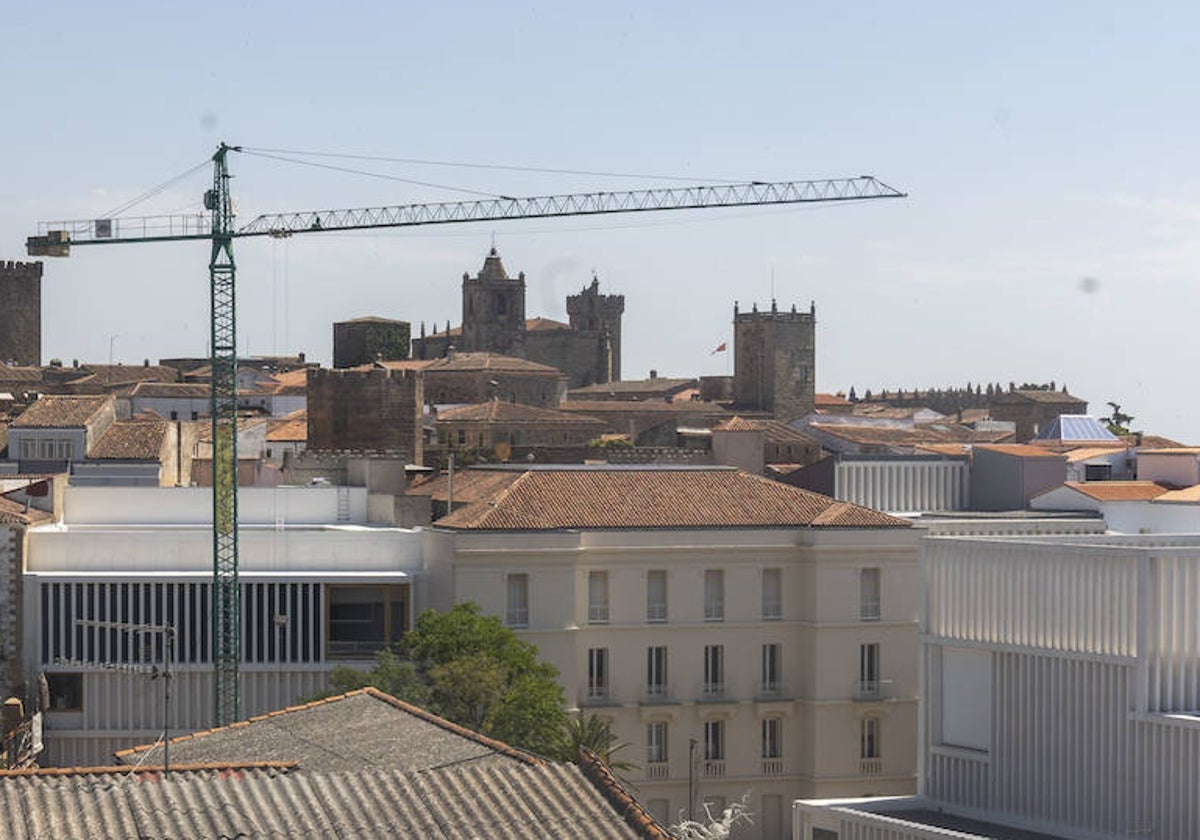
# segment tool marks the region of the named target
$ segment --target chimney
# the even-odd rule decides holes
[[[658,375],[657,370],[651,368],[650,373],[650,380],[657,379]]]
[[[144,358],[143,368],[147,368],[151,365],[148,358]]]

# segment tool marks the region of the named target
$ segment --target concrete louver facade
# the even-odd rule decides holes
[[[211,631],[211,494],[206,488],[71,488],[66,489],[62,521],[28,528],[21,609],[24,697],[36,703],[38,681],[44,676],[49,693],[43,766],[109,764],[114,750],[157,740],[164,727],[161,684],[145,672],[163,659],[156,637],[133,638],[78,623],[82,620],[174,625],[176,632],[176,653],[169,724],[175,734],[213,726]],[[365,487],[243,488],[240,492],[240,549],[242,616],[242,714],[248,717],[288,706],[325,688],[328,671],[340,663],[369,668],[376,650],[396,641],[412,620],[415,580],[422,568],[422,535],[419,531],[373,523],[374,495]]]

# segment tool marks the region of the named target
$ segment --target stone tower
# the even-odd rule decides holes
[[[468,352],[488,352],[524,358],[526,330],[525,276],[522,271],[515,280],[509,277],[494,246],[486,258],[478,275],[472,278],[464,272],[462,286],[462,345],[455,349]]]
[[[796,310],[794,304],[790,312],[778,310],[774,300],[769,311],[759,312],[755,304],[751,312],[739,312],[736,302],[734,309],[734,396],[737,407],[768,412],[777,419],[786,421],[812,413],[815,403],[815,305],[806,312]]]
[[[596,355],[591,367],[592,371],[589,384],[612,382],[621,380],[621,321],[624,309],[624,295],[600,295],[598,278],[593,277],[592,283],[578,294],[567,296],[566,305],[570,326],[578,335],[590,339],[589,344],[594,346]]]
[[[377,360],[386,361],[406,360],[409,356],[411,339],[411,326],[409,322],[375,317],[364,317],[333,324],[333,368],[347,368],[372,363]]]
[[[40,287],[43,266],[41,262],[28,263],[9,261],[0,261],[0,365],[10,363],[25,366],[41,366],[41,310]]]

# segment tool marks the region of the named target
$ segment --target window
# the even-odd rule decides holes
[[[860,758],[865,759],[880,758],[880,719],[872,717],[868,717],[861,720],[860,733]]]
[[[769,568],[762,571],[762,600],[761,611],[763,620],[778,620],[782,618],[781,570],[777,568]]]
[[[71,460],[73,456],[73,445],[69,439],[33,438],[22,440],[21,449],[21,458],[27,460]]]
[[[652,570],[647,573],[647,590],[646,621],[651,622],[665,622],[667,618],[667,574],[665,570]]]
[[[49,697],[49,711],[81,711],[83,707],[83,675],[76,673],[50,673],[46,675]]]
[[[527,627],[529,622],[528,579],[528,574],[508,574],[507,582],[506,624],[511,627]]]
[[[508,307],[507,306],[507,299],[505,295],[501,294],[497,294],[495,299],[496,303],[496,313],[499,315],[503,315],[507,314]]]
[[[1085,464],[1085,481],[1102,481],[1111,480],[1112,476],[1112,464]]]
[[[781,645],[777,643],[762,644],[761,653],[761,693],[765,695],[771,695],[779,693],[781,689]]]
[[[459,445],[465,445],[467,440],[466,432],[465,429],[457,429],[457,441]]]
[[[608,648],[590,648],[588,652],[588,698],[593,699],[602,699],[607,697],[609,689],[608,668]]]
[[[723,761],[725,756],[724,720],[705,720],[704,727],[704,756],[706,761]]]
[[[718,696],[724,693],[724,654],[723,645],[705,645],[704,652],[704,663],[703,668],[704,674],[703,693],[708,696]]]
[[[666,722],[652,722],[647,725],[646,733],[647,743],[647,764],[659,764],[668,762],[668,745],[667,738],[668,726]]]
[[[761,757],[765,759],[773,759],[782,757],[782,718],[766,718],[761,721],[762,740],[761,747]]]
[[[667,681],[668,677],[667,664],[667,646],[655,646],[647,648],[647,661],[646,694],[651,697],[661,697],[667,695]]]
[[[604,571],[591,571],[588,575],[588,623],[608,623],[609,617],[608,574]]]
[[[722,570],[705,570],[704,575],[704,621],[724,621],[724,576]]]
[[[866,621],[879,620],[881,613],[880,584],[880,568],[863,568],[860,573],[860,619]]]
[[[868,643],[860,645],[860,680],[865,683],[878,683],[880,678],[880,652],[878,643]]]
[[[367,658],[398,643],[407,629],[408,586],[365,585],[361,586],[328,586],[327,638],[327,655],[331,657],[350,657]]]
[[[173,422],[178,420],[178,410],[174,410],[170,412],[170,418]]]

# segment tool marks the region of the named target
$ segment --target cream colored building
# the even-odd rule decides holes
[[[524,470],[493,497],[468,505],[439,521],[426,552],[431,604],[471,600],[504,619],[559,669],[570,707],[606,718],[628,748],[620,756],[639,765],[628,776],[653,814],[669,823],[706,801],[720,805],[748,793],[756,822],[739,837],[788,837],[791,802],[798,797],[911,793],[915,788],[917,733],[918,530],[893,517],[727,468],[549,468]]]

